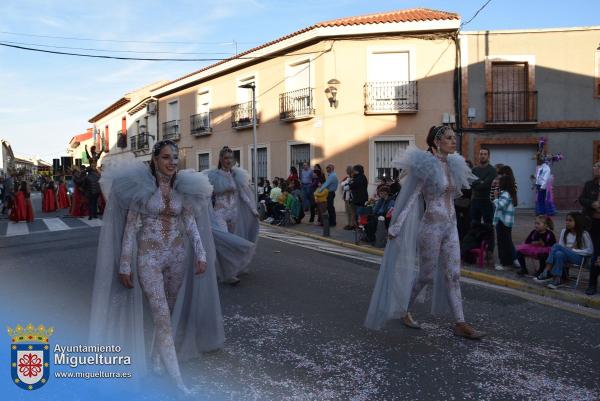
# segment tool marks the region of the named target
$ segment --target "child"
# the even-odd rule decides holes
[[[554,244],[546,261],[546,266],[544,270],[535,280],[539,282],[553,281],[547,287],[553,289],[558,288],[566,277],[565,263],[580,264],[583,258],[593,254],[593,245],[589,233],[584,230],[584,220],[583,215],[579,212],[571,212],[567,214],[565,224],[566,228],[562,230],[559,239],[559,243]]]
[[[324,182],[323,178],[319,178],[317,190],[315,190],[314,195],[318,216],[318,224],[323,225],[322,221],[322,217],[323,213],[327,210],[327,198],[330,191],[326,188],[319,190],[322,186]]]
[[[516,258],[516,252],[512,240],[512,227],[514,223],[514,208],[517,203],[517,196],[515,186],[514,178],[507,175],[502,175],[499,180],[499,187],[496,192],[494,201],[495,211],[493,221],[496,231],[498,249],[498,253],[500,264],[496,265],[496,270],[504,270],[504,266],[518,265]]]
[[[528,274],[525,259],[526,256],[539,260],[539,268],[535,275],[538,276],[544,269],[546,261],[551,248],[557,242],[553,232],[554,226],[553,222],[549,216],[540,215],[535,218],[535,229],[530,232],[524,243],[517,246],[517,259],[520,265],[519,275],[524,275]]]

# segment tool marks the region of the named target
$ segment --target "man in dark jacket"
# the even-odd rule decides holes
[[[98,204],[98,199],[101,191],[99,182],[100,178],[100,175],[96,169],[90,166],[87,170],[87,174],[85,178],[84,185],[85,195],[89,202],[90,213],[89,220],[97,218]]]
[[[355,165],[353,168],[352,179],[349,185],[351,193],[352,205],[354,212],[354,216],[357,216],[356,209],[359,207],[363,207],[368,200],[368,181],[364,173],[364,167],[361,165]]]
[[[471,184],[472,193],[470,206],[470,216],[471,222],[475,222],[479,223],[483,218],[483,223],[492,226],[494,212],[492,203],[490,199],[490,192],[492,183],[496,176],[496,169],[490,163],[490,150],[482,146],[479,152],[479,165],[472,169],[473,174],[479,178]],[[493,252],[494,246],[494,238],[490,242],[490,252]]]
[[[592,239],[594,250],[594,255],[592,260],[589,284],[586,294],[591,295],[597,293],[597,279],[600,272],[600,268],[597,264],[600,253],[600,160],[593,165],[593,179],[585,183],[583,190],[579,198],[579,203],[582,205],[584,214],[586,215],[591,223],[590,234]]]

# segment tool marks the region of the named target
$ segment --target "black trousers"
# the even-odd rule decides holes
[[[488,199],[472,199],[470,205],[469,210],[471,222],[480,222],[483,218],[483,223],[491,226],[493,222],[494,208],[492,202]],[[494,252],[494,245],[493,230],[492,233],[492,237],[488,248],[490,252]]]
[[[496,225],[496,231],[498,246],[498,252],[500,263],[504,266],[508,266],[512,265],[516,256],[516,251],[514,245],[512,241],[512,228],[504,225],[501,220]]]
[[[336,213],[334,205],[335,193],[336,192],[330,192],[328,193],[327,202],[327,208],[329,221],[329,225],[332,226],[336,226]]]
[[[590,273],[589,288],[597,288],[597,281],[600,274],[600,267],[596,266],[596,261],[599,256],[600,258],[600,219],[592,219],[590,234],[593,244],[594,250],[594,254],[590,269]]]
[[[97,218],[98,216],[98,202],[99,194],[89,194],[88,196],[90,215],[91,218]]]

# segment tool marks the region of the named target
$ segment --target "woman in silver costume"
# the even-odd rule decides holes
[[[151,354],[153,371],[160,374],[165,369],[181,392],[190,393],[182,380],[176,348],[181,356],[191,357],[201,352],[221,347],[224,339],[221,313],[214,267],[215,259],[209,219],[210,184],[202,174],[189,171],[177,172],[178,152],[176,144],[171,141],[160,141],[154,147],[149,168],[141,163],[115,166],[115,171],[105,173],[104,186],[110,196],[100,240],[92,309],[91,342],[123,344],[125,349],[136,358],[138,374],[145,372],[142,293],[148,302],[154,326],[154,338]]]
[[[475,330],[465,322],[463,311],[460,283],[460,249],[457,231],[456,218],[453,199],[461,195],[461,189],[469,187],[473,177],[464,159],[456,153],[456,136],[448,126],[432,127],[427,138],[429,150],[425,152],[411,146],[394,163],[407,176],[396,202],[391,224],[388,230],[389,238],[365,323],[368,328],[379,329],[390,319],[400,318],[403,324],[411,328],[419,329],[420,325],[413,319],[410,313],[419,294],[428,284],[433,283],[432,311],[436,313],[449,306],[455,321],[454,331],[456,335],[472,339],[481,339],[485,334]],[[423,211],[423,202],[427,207]]]
[[[239,283],[238,275],[245,271],[254,254],[258,237],[258,215],[254,195],[249,184],[249,176],[248,172],[238,167],[234,167],[235,163],[233,152],[229,147],[225,146],[220,150],[218,168],[209,170],[206,173],[213,187],[213,232],[215,237],[217,254],[217,272],[220,279],[224,282],[234,285]]]

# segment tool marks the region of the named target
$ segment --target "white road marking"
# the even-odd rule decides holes
[[[29,229],[27,223],[23,222],[15,223],[11,221],[9,221],[7,227],[6,236],[13,236],[24,235],[29,234]]]
[[[47,228],[48,227],[49,231],[57,231],[68,230],[72,228],[65,223],[59,218],[45,218],[41,220],[46,224]]]

